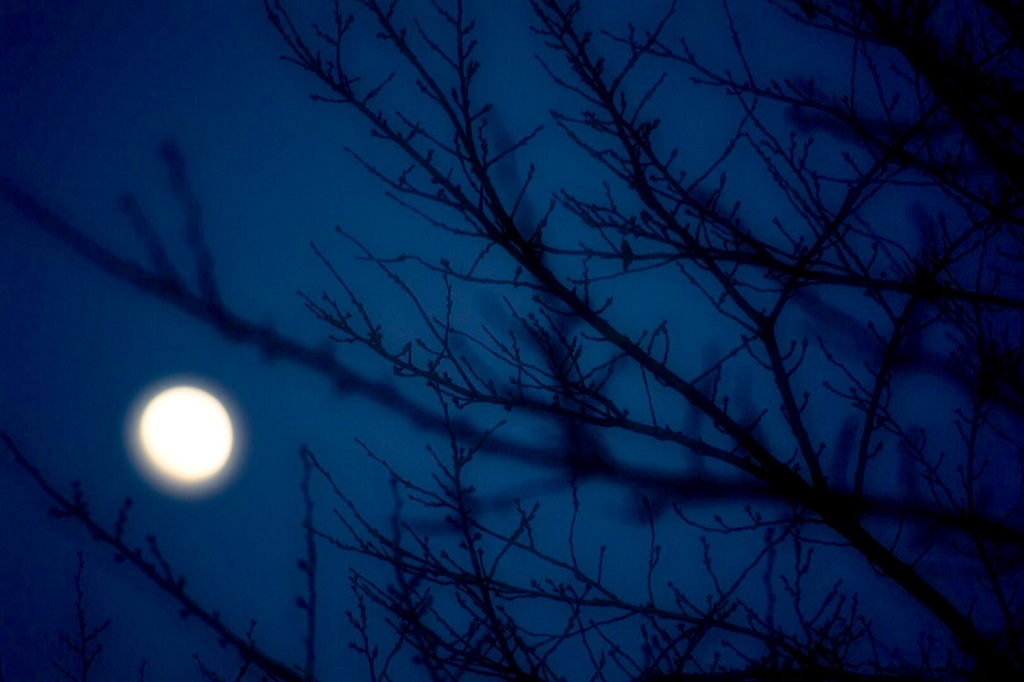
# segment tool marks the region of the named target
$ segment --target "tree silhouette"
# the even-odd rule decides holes
[[[432,473],[402,471],[368,445],[362,449],[390,475],[394,505],[390,521],[366,514],[312,449],[301,448],[306,540],[305,661],[284,663],[190,595],[151,537],[144,552],[123,535],[124,509],[112,531],[94,519],[80,491],[64,496],[7,433],[4,445],[54,501],[57,514],[77,519],[239,655],[268,679],[313,680],[316,676],[318,554],[337,550],[352,556],[352,648],[365,659],[367,680],[400,679],[411,663],[424,679],[770,680],[1007,679],[1024,671],[1024,559],[1022,418],[1024,414],[1024,138],[1022,14],[1011,2],[768,2],[794,40],[816,41],[832,77],[788,72],[768,47],[749,52],[737,6],[723,4],[718,39],[729,47],[707,56],[673,2],[652,26],[590,26],[581,3],[532,0],[533,31],[545,48],[537,59],[559,91],[547,124],[518,131],[485,95],[474,22],[463,2],[438,3],[424,19],[395,4],[334,2],[326,22],[306,26],[282,2],[265,2],[289,60],[315,82],[314,102],[338,106],[369,129],[370,142],[347,151],[436,237],[440,253],[376,252],[356,227],[336,228],[342,245],[312,245],[328,279],[321,293],[300,293],[306,307],[347,350],[344,358],[243,318],[223,300],[182,155],[171,142],[161,148],[175,195],[185,208],[196,277],[178,273],[134,198],[120,204],[152,256],[149,265],[122,258],[71,225],[13,179],[0,182],[3,197],[39,226],[109,273],[208,322],[226,337],[315,369],[333,381],[397,409],[444,444],[428,450]],[[548,471],[544,482],[514,498],[491,496],[478,481],[511,457]],[[627,547],[606,546],[587,517],[609,501],[607,488],[623,494],[635,529]],[[389,285],[419,320],[414,333],[392,333],[365,293]],[[875,634],[880,621],[910,603],[925,614],[898,643]],[[702,114],[731,129],[714,153],[701,155],[692,121]],[[342,248],[378,269],[380,280],[354,281],[333,253]],[[543,163],[562,152],[593,168],[577,178],[556,177]],[[314,482],[324,486],[336,512],[330,520],[313,518]],[[367,356],[394,371],[395,383],[374,380],[357,369]],[[370,39],[383,56],[379,71],[353,57]],[[554,489],[565,509],[533,501]],[[518,423],[541,437],[506,435]]]

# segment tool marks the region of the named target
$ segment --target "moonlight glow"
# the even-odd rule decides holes
[[[183,496],[192,496],[208,492],[222,484],[226,475],[231,472],[233,455],[238,448],[235,429],[229,412],[222,402],[209,391],[194,385],[165,385],[141,397],[129,420],[132,450],[140,469],[152,483],[165,490]]]

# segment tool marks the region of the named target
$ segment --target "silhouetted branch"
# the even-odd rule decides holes
[[[0,431],[0,438],[17,463],[46,494],[52,503],[51,514],[58,518],[74,519],[89,531],[94,541],[109,546],[115,551],[114,558],[119,563],[127,563],[179,604],[181,617],[185,619],[193,617],[210,629],[224,646],[229,646],[245,661],[251,662],[276,680],[300,682],[309,679],[291,667],[272,658],[259,649],[251,639],[240,636],[223,623],[218,612],[206,608],[186,592],[184,576],[175,574],[159,550],[154,535],[147,536],[147,541],[154,560],[148,559],[142,549],[128,545],[120,535],[109,531],[93,517],[86,504],[80,487],[76,480],[72,497],[68,498],[51,485],[28,457],[24,455],[7,433]]]
[[[74,578],[75,592],[75,605],[77,628],[73,637],[63,632],[60,638],[76,659],[77,669],[69,670],[56,661],[52,661],[63,677],[74,682],[87,682],[90,670],[103,650],[103,645],[97,642],[101,635],[112,623],[108,617],[98,627],[89,626],[83,601],[84,595],[82,584],[82,576],[84,569],[84,559],[81,550],[77,555],[78,565]]]
[[[317,82],[313,101],[340,107],[369,127],[370,144],[348,154],[446,245],[446,257],[374,252],[354,229],[337,228],[340,246],[371,266],[412,312],[404,339],[387,332],[365,291],[324,244],[310,244],[331,283],[319,292],[298,295],[332,342],[359,348],[393,371],[395,383],[374,381],[332,356],[233,313],[219,293],[200,208],[175,145],[162,146],[198,283],[185,281],[134,198],[120,204],[152,263],[148,267],[117,255],[60,217],[15,181],[0,178],[0,196],[96,267],[209,323],[225,337],[296,362],[399,413],[447,443],[427,448],[433,472],[415,479],[359,441],[392,481],[393,508],[387,524],[357,506],[310,450],[302,449],[305,556],[305,664],[290,667],[266,657],[189,597],[152,538],[146,558],[123,543],[128,501],[109,533],[94,522],[79,487],[64,497],[3,434],[8,449],[55,503],[58,515],[76,518],[251,662],[276,678],[314,679],[317,545],[388,568],[392,581],[351,568],[353,648],[375,682],[396,679],[395,661],[406,654],[435,681],[482,677],[505,679],[762,680],[1001,679],[1023,671],[1024,453],[1017,433],[1024,403],[1022,111],[1020,18],[1003,3],[772,1],[794,36],[822,36],[840,57],[828,82],[772,71],[772,60],[748,50],[741,16],[723,2],[718,35],[730,56],[697,54],[672,2],[649,25],[589,28],[580,2],[530,0],[541,68],[566,97],[550,114],[554,131],[536,124],[517,135],[500,122],[502,102],[482,101],[476,25],[461,1],[434,5],[431,22],[376,0],[329,4],[329,21],[305,29],[279,0],[265,0],[264,9],[287,51],[283,57]],[[614,484],[634,508],[640,541],[622,563],[638,570],[621,579],[615,549],[592,547],[582,531],[591,480]],[[553,519],[518,495],[482,495],[472,484],[484,452],[545,465],[552,477],[527,488],[531,498],[554,488],[570,499],[573,511]],[[913,656],[876,638],[867,591],[843,580],[872,574],[930,616]],[[676,90],[722,96],[720,147],[702,159],[686,146],[688,118]],[[553,131],[574,149],[551,148],[588,164],[592,187],[546,186],[543,163],[515,164],[549,143]],[[489,407],[553,427],[528,445],[476,424]],[[315,472],[334,495],[336,530],[313,520],[311,478]],[[348,58],[365,29],[388,58],[372,63]],[[460,315],[490,291],[500,292],[504,310],[491,316]],[[696,559],[684,583],[670,557],[682,547]],[[426,408],[400,386],[427,385],[438,407]],[[968,579],[951,588],[944,569],[953,560]],[[421,287],[421,274],[437,278],[438,296]],[[391,642],[376,636],[378,615],[391,630]],[[919,388],[940,377],[942,398]]]

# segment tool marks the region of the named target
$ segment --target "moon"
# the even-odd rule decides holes
[[[133,454],[141,471],[149,481],[165,491],[183,497],[200,495],[221,487],[232,468],[232,461],[237,449],[236,430],[231,415],[223,402],[209,390],[193,384],[174,384],[163,386],[140,397],[129,424]]]

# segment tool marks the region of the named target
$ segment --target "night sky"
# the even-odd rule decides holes
[[[380,255],[414,254],[468,264],[479,245],[437,235],[424,220],[386,197],[383,185],[344,151],[349,146],[393,173],[405,163],[367,138],[367,124],[345,109],[309,101],[317,86],[309,76],[278,58],[285,49],[259,3],[189,1],[166,3],[7,0],[0,9],[0,172],[28,188],[71,223],[122,256],[145,262],[146,252],[118,207],[118,197],[130,192],[153,223],[177,268],[193,283],[195,267],[183,236],[185,216],[169,185],[160,145],[172,140],[181,152],[202,216],[220,295],[233,312],[315,349],[345,357],[365,378],[398,387],[414,405],[436,410],[437,402],[417,379],[394,384],[389,366],[347,346],[330,349],[328,328],[307,311],[297,290],[316,298],[334,281],[310,241],[350,278],[391,339],[413,338],[421,328],[407,299],[334,230],[339,225]],[[302,613],[294,605],[304,586],[296,562],[304,552],[301,446],[309,446],[368,515],[386,524],[392,501],[387,476],[356,439],[401,471],[428,482],[432,466],[425,446],[446,447],[444,431],[424,428],[384,398],[342,388],[320,373],[226,339],[209,325],[100,271],[0,202],[0,426],[61,490],[78,479],[97,518],[112,523],[125,496],[135,500],[127,532],[137,545],[150,533],[193,592],[240,632],[255,618],[257,642],[280,660],[301,661]],[[91,620],[112,619],[97,668],[99,679],[130,679],[145,658],[148,680],[196,679],[194,654],[229,678],[238,664],[197,622],[181,620],[172,601],[91,541],[83,527],[47,517],[48,500],[5,454],[0,461],[0,655],[9,680],[52,679],[70,655],[58,636],[73,627],[76,551],[84,550],[86,605]],[[480,4],[481,97],[496,101],[495,134],[510,139],[545,124],[539,140],[503,169],[510,187],[520,181],[530,161],[539,168],[527,211],[539,215],[558,186],[596,197],[603,175],[552,124],[549,108],[571,108],[572,97],[551,85],[532,55],[542,49],[529,30],[529,8]],[[155,489],[133,468],[125,446],[125,418],[136,398],[154,384],[177,378],[207,382],[232,402],[243,442],[239,474],[217,493],[186,501]],[[620,283],[612,318],[634,332],[649,327],[669,302],[677,319],[698,321],[674,353],[694,353],[693,365],[731,346],[735,330],[721,324],[706,301],[671,294],[679,275],[654,272]],[[638,519],[638,490],[595,481],[582,489],[590,512],[580,530],[591,544],[612,547],[611,571],[638,590],[645,570],[646,525]],[[507,513],[513,496],[544,501],[541,532],[563,542],[570,507],[559,472],[492,455],[475,470],[478,485]],[[722,96],[680,83],[660,99],[695,169],[710,162],[735,130],[737,115]],[[321,610],[320,679],[361,679],[343,612],[353,604],[346,582],[351,557],[322,550],[321,585]],[[772,69],[827,80],[832,45],[794,38],[777,45],[771,29],[778,13],[764,3],[752,4],[737,19],[751,53],[773,55]],[[678,17],[693,46],[713,61],[731,58],[722,9],[714,2]],[[880,634],[902,631],[900,613],[927,629],[928,617],[856,566],[844,574],[851,586],[863,572]],[[457,320],[509,325],[500,296],[527,302],[526,293],[465,289],[454,303]],[[484,409],[471,416],[483,428],[509,415],[504,439],[541,448],[559,433],[549,421]],[[732,177],[749,215],[786,210],[765,178],[745,178],[742,163]],[[778,411],[772,388],[740,372],[728,378],[739,412]],[[599,435],[600,446],[660,467],[668,448],[613,433]],[[679,574],[700,572],[693,530],[665,549],[663,561]],[[855,349],[857,335],[807,306],[789,323],[798,331],[814,324]],[[934,408],[921,421],[935,420],[951,390],[940,378],[925,376],[910,388]],[[386,73],[393,59],[369,39],[350,57],[362,68]],[[604,2],[586,10],[592,25],[622,25],[625,3]],[[444,300],[437,278],[409,268],[408,279],[433,306]],[[382,95],[388,106],[423,106],[401,79]],[[624,403],[643,413],[644,397],[623,378],[617,389]],[[819,403],[821,436],[832,439],[844,426]],[[319,480],[316,515],[327,526],[334,503]],[[297,19],[322,16],[297,2]],[[652,19],[636,9],[627,12],[638,23]],[[908,201],[888,206],[905,216]],[[426,27],[438,27],[424,8]]]

